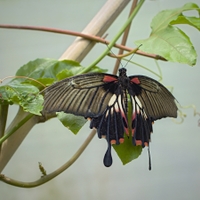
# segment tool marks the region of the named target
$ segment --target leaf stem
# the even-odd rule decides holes
[[[132,61],[125,58],[122,59],[124,60],[135,65],[140,67],[146,70],[147,71],[148,71],[155,75],[159,78],[159,82],[161,79],[162,74],[161,76],[160,72],[161,73],[159,68],[159,73],[154,72],[154,71],[138,63]]]

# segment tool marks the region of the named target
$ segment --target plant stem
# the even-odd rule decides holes
[[[39,119],[39,117],[28,113],[23,111],[24,110],[20,107],[19,106],[19,110],[12,122],[9,126],[6,131],[6,135],[2,138],[1,139],[2,144],[0,158],[0,174],[1,172],[9,161],[13,155],[14,153],[20,145],[23,140],[34,125],[38,123]],[[10,137],[8,139],[8,136],[12,136]]]
[[[90,134],[84,142],[73,156],[63,165],[59,168],[53,172],[47,175],[43,176],[38,180],[31,182],[24,182],[15,180],[5,176],[1,174],[0,176],[0,180],[8,184],[19,187],[25,188],[29,188],[36,187],[45,183],[49,181],[54,178],[60,174],[72,165],[79,157],[80,156],[91,141],[95,135],[96,134],[96,130],[93,129]]]
[[[7,133],[2,137],[0,139],[0,145],[8,138],[14,133],[23,125],[31,118],[35,115],[32,114],[28,114],[27,116],[18,123]]]
[[[125,60],[127,62],[129,62],[144,69],[147,71],[148,71],[155,75],[159,78],[159,82],[161,80],[162,76],[161,72],[158,66],[157,67],[159,72],[157,74],[156,72],[152,70],[147,67],[144,66],[140,64],[129,60],[125,58],[122,59]]]
[[[20,29],[31,30],[37,30],[56,33],[62,34],[75,36],[82,37],[82,38],[97,42],[104,44],[108,44],[111,42],[107,40],[98,36],[86,34],[85,33],[77,32],[69,30],[65,30],[52,28],[45,27],[31,26],[10,25],[6,25],[0,24],[0,28]],[[162,57],[158,55],[146,53],[141,51],[142,50],[137,50],[136,54],[140,54],[139,55],[148,57],[153,58],[158,60],[167,61],[167,60]],[[134,51],[135,49],[125,46],[124,45],[115,43],[113,46],[114,47],[118,48],[124,51]],[[64,59],[63,57],[62,59]],[[1,83],[1,79],[0,81]]]

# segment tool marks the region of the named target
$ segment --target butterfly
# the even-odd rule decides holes
[[[99,138],[105,138],[108,143],[108,147],[104,157],[104,165],[108,167],[112,165],[111,148],[112,144],[119,144],[124,142],[124,132],[129,137],[131,137],[133,145],[149,146],[150,138],[151,134],[153,131],[152,125],[154,121],[166,117],[177,117],[177,106],[175,102],[175,97],[159,82],[149,77],[140,75],[131,76],[127,76],[125,68],[119,68],[119,76],[103,73],[89,73],[70,77],[53,84],[45,89],[44,98],[44,107],[43,111],[48,113],[64,111],[65,113],[69,113],[91,119],[90,128],[96,128]],[[128,117],[129,109],[131,112],[131,117]],[[131,106],[128,105],[130,101]]]

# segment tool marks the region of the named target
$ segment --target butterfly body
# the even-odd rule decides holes
[[[124,131],[127,136],[131,137],[133,145],[137,145],[148,146],[150,141],[150,135],[153,131],[152,124],[155,120],[165,117],[177,117],[177,107],[175,103],[175,99],[171,93],[161,84],[154,79],[144,76],[127,76],[125,67],[119,70],[119,76],[109,74],[97,73],[92,73],[80,75],[68,78],[58,82],[52,85],[45,90],[44,100],[44,112],[57,112],[62,111],[73,114],[83,116],[91,119],[90,128],[97,128],[98,138],[107,138],[108,146],[104,159],[105,166],[109,166],[112,164],[111,149],[111,145],[123,143],[124,139]],[[131,117],[128,117],[128,113],[131,113]]]

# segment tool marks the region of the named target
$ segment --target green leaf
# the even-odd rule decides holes
[[[19,105],[23,107],[24,111],[37,115],[40,115],[41,117],[41,112],[43,108],[43,102],[44,100],[42,95],[37,95],[39,94],[33,95],[35,94],[29,94],[25,99],[24,101],[20,101],[19,104]]]
[[[159,55],[170,61],[175,62],[184,63],[190,65],[195,65],[197,56],[196,52],[188,36],[182,31],[177,27],[172,25],[179,24],[186,24],[194,27],[200,30],[200,17],[189,17],[184,15],[183,12],[187,11],[194,10],[200,13],[200,9],[197,5],[192,3],[188,3],[183,6],[184,7],[168,10],[162,11],[155,16],[152,21],[151,25],[152,31],[149,38],[143,40],[139,40],[135,42],[138,46],[142,44],[140,48],[142,51]]]
[[[42,83],[46,85],[48,84],[52,84],[54,81],[58,81],[65,78],[76,75],[79,72],[83,69],[83,66],[82,66],[77,62],[70,60],[62,60],[62,61],[46,58],[48,59],[37,59],[33,61],[31,61],[24,65],[17,71],[16,76],[26,76],[33,79],[38,80]],[[90,71],[91,72],[95,72],[93,71],[100,72],[105,71],[96,66],[94,66]],[[26,80],[32,84],[36,84],[32,82],[34,81]]]
[[[63,70],[68,71],[68,75],[70,76],[74,75],[82,69],[82,65],[81,67],[80,64],[74,61],[68,60],[64,60],[60,61],[53,59],[36,59],[36,60],[28,62],[28,63],[24,65],[17,71],[16,76],[26,76],[33,79],[38,80],[42,83],[46,85],[51,84],[55,81],[59,81],[60,79],[56,76],[63,71]],[[26,82],[28,82],[32,84],[36,84],[35,83],[34,81],[26,80]],[[63,78],[67,78],[69,76],[67,76]]]
[[[138,145],[139,146],[133,146],[132,141],[130,136],[129,139],[126,135],[125,138],[124,143],[123,143],[119,145],[113,145],[113,147],[117,153],[117,154],[122,162],[123,164],[124,165],[130,162],[134,159],[138,158],[142,151],[142,146]]]
[[[17,71],[16,75],[19,78],[12,79],[9,83],[5,85],[0,87],[0,104],[17,104],[23,107],[24,111],[26,111],[36,115],[41,115],[42,106],[43,102],[43,97],[39,92],[44,89],[45,86],[51,84],[56,81],[75,75],[84,68],[78,63],[74,61],[70,60],[64,60],[60,61],[53,59],[35,59],[37,60],[31,61],[24,65]],[[106,71],[94,66],[90,72],[95,72],[93,71],[99,72]]]
[[[57,80],[61,80],[66,78],[67,77],[73,76],[73,73],[69,70],[65,69],[63,70],[62,70],[58,73],[56,75]]]
[[[59,119],[62,123],[62,124],[70,130],[75,134],[77,134],[82,127],[87,121],[84,117],[78,116],[76,116],[72,114],[67,114],[63,112],[61,112],[57,113],[58,120]]]
[[[0,103],[3,104],[17,104],[23,107],[24,111],[30,112],[30,113],[38,115],[41,115],[40,111],[42,110],[43,96],[39,94],[39,89],[36,87],[32,85],[28,84],[21,84],[21,82],[16,79],[13,80],[8,83],[9,84],[0,87],[1,100]]]
[[[198,28],[196,29],[200,30],[200,19],[196,17],[188,17],[184,16],[180,16],[176,19],[178,20],[175,20],[170,23],[171,25],[180,24],[187,24],[194,27],[194,28]]]
[[[103,69],[96,66],[93,66],[91,70],[89,72],[103,73],[107,72],[108,70],[107,69]]]
[[[199,9],[198,5],[197,5],[193,3],[188,3],[183,6],[179,8],[174,9],[164,10],[158,13],[153,19],[151,23],[152,32],[157,32],[162,29],[166,28],[170,23],[175,22],[178,24],[179,19],[188,18],[188,19],[191,18],[184,15],[183,16],[183,12],[193,10],[198,12],[199,13],[200,13],[200,9]]]

